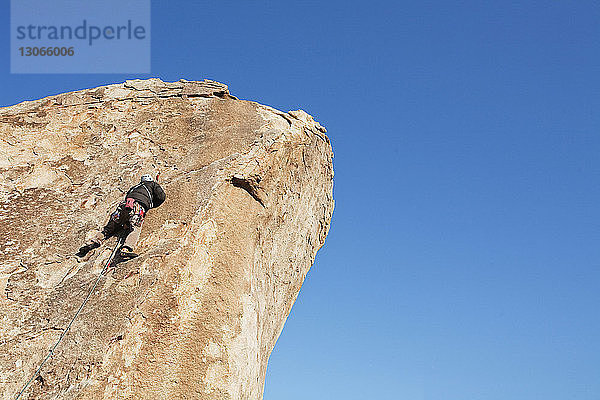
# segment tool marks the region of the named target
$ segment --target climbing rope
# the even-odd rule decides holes
[[[108,269],[112,261],[118,250],[123,244],[125,237],[124,235],[119,235],[117,242],[110,256],[91,289],[75,314],[67,326],[61,334],[57,342],[52,347],[36,371],[31,377],[18,394],[14,400],[18,400],[34,379],[37,377],[45,363],[53,356],[55,350],[61,342],[84,307],[93,293],[102,277]]]

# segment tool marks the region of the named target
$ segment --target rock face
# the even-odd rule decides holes
[[[140,174],[161,172],[161,183],[167,194],[167,202],[148,213],[137,250],[141,255],[102,276],[97,289],[44,368],[20,398],[35,399],[261,399],[268,359],[318,249],[323,245],[333,210],[332,148],[323,128],[302,110],[286,113],[229,95],[227,86],[213,81],[168,83],[152,78],[59,95],[0,109],[0,398],[13,400],[64,330],[99,275],[116,239],[112,239],[81,260],[74,255],[92,230],[102,227],[128,188],[138,182]]]

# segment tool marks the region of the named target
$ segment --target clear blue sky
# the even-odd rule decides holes
[[[286,110],[303,108],[328,128],[334,146],[336,208],[329,237],[305,283],[270,360],[264,399],[339,399],[482,400],[557,399],[598,400],[600,396],[600,215],[600,3],[589,1],[412,1],[207,1],[154,1],[152,12],[152,75],[167,80],[209,78],[227,83],[234,95]],[[9,57],[4,58],[0,70],[1,106],[61,92],[122,81],[134,75],[9,75]],[[3,0],[1,51],[8,56],[8,2]]]

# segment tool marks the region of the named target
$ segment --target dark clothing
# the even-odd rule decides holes
[[[121,251],[121,255],[130,258],[136,255],[132,252],[140,236],[140,235],[145,214],[149,209],[159,207],[165,200],[166,196],[164,191],[158,183],[154,181],[144,181],[139,184],[134,186],[128,191],[124,200],[120,202],[116,209],[111,215],[107,224],[101,231],[96,233],[89,243],[80,248],[77,254],[79,257],[83,257],[92,250],[100,246],[103,241],[116,234],[121,233],[126,235]],[[123,249],[130,249],[124,252]]]
[[[161,205],[165,200],[166,196],[164,191],[160,185],[155,181],[149,182],[142,182],[137,185],[132,187],[128,192],[125,197],[134,199],[142,205],[147,212],[150,208],[155,208]]]
[[[126,207],[126,201],[121,201],[116,209],[111,215],[108,222],[105,226],[102,231],[105,239],[115,234],[124,228],[141,227],[144,219],[145,213],[142,206],[137,202],[134,203],[132,208]]]
[[[101,232],[98,233],[93,240],[100,243],[111,236],[123,231],[127,235],[123,246],[133,250],[140,236],[143,221],[146,213],[149,209],[158,207],[164,202],[166,197],[165,193],[159,184],[154,181],[149,182],[143,182],[130,188],[126,195],[125,199],[118,206],[111,216],[108,222]]]

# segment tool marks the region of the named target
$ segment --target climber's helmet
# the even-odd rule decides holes
[[[154,180],[152,176],[148,174],[146,174],[141,177],[141,182],[152,182]]]

